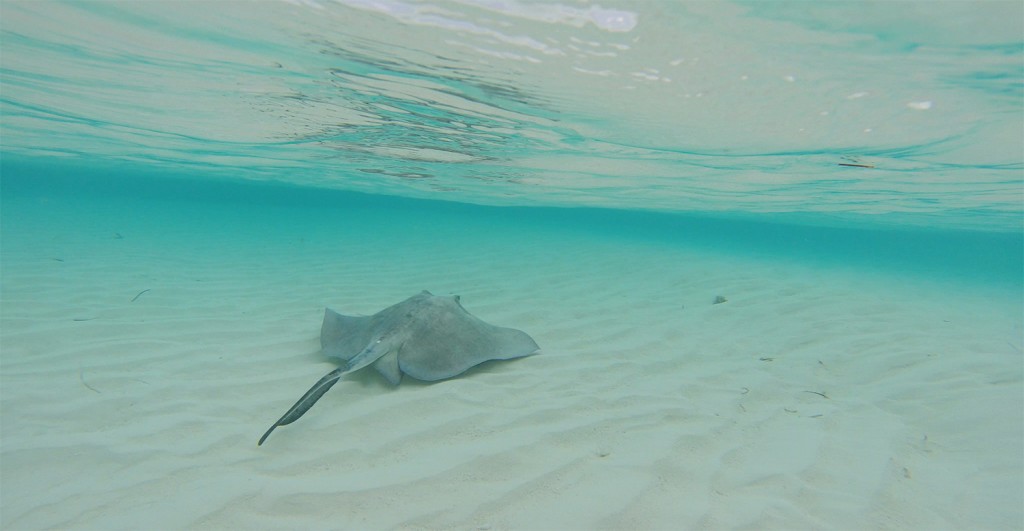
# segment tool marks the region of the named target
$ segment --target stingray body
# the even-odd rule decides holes
[[[419,380],[434,381],[453,377],[484,361],[512,359],[535,353],[539,347],[530,336],[519,330],[491,325],[471,315],[462,307],[458,296],[449,297],[435,296],[426,290],[371,316],[345,316],[326,308],[321,331],[321,346],[324,353],[343,362],[341,366],[325,375],[304,394],[258,441],[260,446],[276,427],[292,423],[300,417],[345,374],[371,365],[393,385],[397,385],[404,374]]]

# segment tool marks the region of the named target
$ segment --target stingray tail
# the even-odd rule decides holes
[[[265,432],[258,442],[259,447],[277,427],[290,424],[298,419],[316,403],[338,380],[348,369],[348,366],[343,366],[328,373],[312,386],[286,413]]]

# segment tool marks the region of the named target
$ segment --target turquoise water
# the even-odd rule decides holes
[[[1020,528],[1024,470],[1024,360],[1024,8],[1020,2],[593,2],[291,0],[251,2],[2,2],[0,12],[0,523],[9,528],[299,528],[330,524],[350,528]],[[462,296],[467,308],[489,321],[526,330],[542,345],[542,355],[482,369],[441,384],[406,382],[394,389],[360,374],[338,384],[315,411],[257,450],[257,436],[331,363],[318,354],[317,332],[324,307],[367,315],[423,289]]]
[[[3,9],[3,155],[121,174],[160,172],[209,179],[274,181],[308,187],[494,205],[590,206],[629,210],[725,214],[759,221],[781,215],[808,225],[913,226],[1020,233],[1022,211],[1021,8],[1018,2],[986,2],[978,7],[960,2],[855,4],[836,2],[796,7],[756,3],[530,5],[516,2],[456,2],[443,4],[347,1],[218,2],[201,10],[188,3],[6,2]]]
[[[918,227],[865,227],[834,224],[815,226],[803,218],[785,216],[737,217],[590,208],[520,207],[497,207],[320,189],[277,183],[252,183],[202,179],[191,175],[92,172],[63,164],[44,166],[23,165],[7,160],[4,165],[3,199],[9,203],[2,217],[6,231],[19,231],[27,221],[44,213],[37,209],[53,211],[45,216],[63,220],[63,226],[53,230],[73,232],[88,224],[92,217],[108,216],[113,212],[136,212],[124,219],[115,217],[96,224],[107,229],[99,237],[130,230],[127,226],[145,221],[147,211],[154,203],[183,212],[204,212],[204,216],[178,218],[172,214],[158,222],[187,225],[197,238],[212,228],[222,234],[220,207],[253,221],[251,228],[238,221],[233,225],[243,240],[265,239],[279,231],[301,233],[318,224],[317,217],[345,219],[359,218],[366,230],[389,234],[431,225],[439,217],[458,227],[455,234],[428,236],[443,245],[451,237],[487,237],[487,226],[517,224],[524,230],[538,233],[571,231],[585,238],[597,237],[612,242],[629,241],[732,254],[741,257],[764,257],[837,270],[868,271],[969,285],[997,287],[1012,293],[1024,289],[1024,238],[1021,233],[968,230],[934,230]],[[32,212],[17,213],[31,204]]]

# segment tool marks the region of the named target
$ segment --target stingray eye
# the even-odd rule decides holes
[[[461,297],[458,295],[453,296],[455,302],[459,303],[461,301]]]

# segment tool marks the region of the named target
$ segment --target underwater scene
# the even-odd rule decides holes
[[[425,0],[91,1],[5,0],[0,3],[0,526],[4,529],[637,529],[1024,529],[1024,4],[1018,1],[885,1]]]

